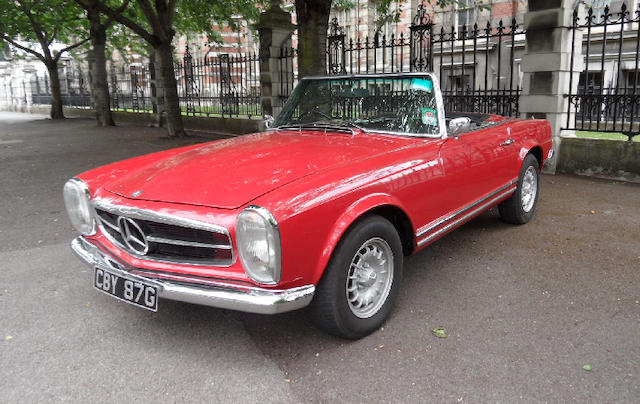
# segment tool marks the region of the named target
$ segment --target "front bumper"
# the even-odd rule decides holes
[[[119,263],[117,259],[103,252],[99,248],[81,235],[72,241],[71,248],[90,267],[101,267],[126,278],[143,281],[152,284],[158,288],[159,297],[167,299],[220,308],[262,314],[275,314],[303,308],[311,302],[315,289],[314,284],[290,289],[278,290],[242,286],[224,283],[209,282],[205,284],[186,284],[194,281],[186,277],[182,282],[180,276],[173,276],[171,280],[148,277],[135,272],[144,272],[143,268],[129,268]]]

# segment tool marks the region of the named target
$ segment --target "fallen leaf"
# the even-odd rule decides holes
[[[432,332],[436,337],[441,338],[447,338],[447,335],[444,328],[443,327],[439,327],[434,329],[433,328]]]
[[[587,364],[588,365],[584,365],[583,368],[586,371],[590,371],[592,370],[591,366]]]

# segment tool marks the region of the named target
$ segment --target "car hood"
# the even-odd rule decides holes
[[[167,157],[128,171],[104,187],[108,191],[133,199],[191,204],[230,209],[237,208],[281,186],[322,170],[354,163],[360,160],[407,146],[416,139],[359,133],[353,134],[320,132],[276,131],[242,136],[227,140],[214,142]]]

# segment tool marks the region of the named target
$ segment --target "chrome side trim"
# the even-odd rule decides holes
[[[425,238],[417,242],[418,247],[432,240],[441,234],[449,230],[454,227],[490,206],[494,203],[506,196],[507,196],[516,190],[516,186],[512,186],[512,187],[492,198],[476,208],[436,231]],[[480,202],[485,201],[487,198],[483,198]],[[464,211],[468,210],[466,207]]]
[[[497,199],[492,197],[501,194],[496,198],[498,199],[516,190],[514,189],[508,189],[518,183],[518,179],[517,178],[502,186],[489,194],[468,205],[461,209],[446,216],[432,224],[430,224],[423,226],[416,231],[416,239],[417,239],[445,224],[454,220],[453,225],[447,225],[444,229],[448,229],[461,221],[459,220],[455,220],[457,218],[464,213],[472,209],[481,204],[484,204],[478,209],[482,209],[488,205],[482,203],[491,198],[491,201],[488,202],[489,205]],[[420,246],[434,237],[430,237],[426,239],[418,242],[418,246]],[[435,235],[441,234],[443,232],[439,230]],[[478,210],[476,209],[470,214],[473,215]],[[470,215],[465,215],[462,220],[463,220]],[[507,189],[507,192],[502,192]]]
[[[311,301],[315,292],[315,285],[309,285],[288,289],[277,290],[254,287],[244,287],[222,282],[218,283],[214,280],[205,284],[187,284],[190,277],[183,277],[178,274],[171,274],[173,279],[169,280],[149,277],[132,273],[138,268],[127,268],[121,264],[114,258],[104,253],[88,240],[81,236],[72,241],[71,248],[89,267],[101,267],[126,278],[143,281],[158,287],[158,294],[161,298],[214,307],[232,310],[263,314],[275,314],[299,309],[308,305]],[[144,273],[144,269],[140,269],[140,273]]]
[[[499,188],[493,192],[480,199],[465,207],[453,213],[446,216],[435,223],[430,225],[426,225],[418,229],[416,233],[416,238],[420,238],[425,234],[446,223],[454,219],[461,214],[471,209],[497,194],[517,183],[517,178],[505,185]]]

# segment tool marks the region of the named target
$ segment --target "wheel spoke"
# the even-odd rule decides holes
[[[386,300],[392,285],[393,277],[393,253],[388,243],[383,238],[375,237],[364,242],[355,254],[351,262],[351,269],[347,277],[346,289],[348,304],[351,310],[357,317],[368,318],[378,312]]]
[[[528,212],[532,209],[535,202],[537,191],[537,174],[533,166],[529,166],[525,172],[522,178],[521,191],[521,207],[524,212]]]

